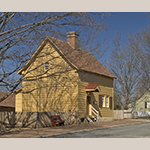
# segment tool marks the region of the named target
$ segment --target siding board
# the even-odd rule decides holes
[[[114,104],[112,102],[112,110],[108,108],[99,108],[99,95],[105,95],[109,96],[113,98],[113,79],[103,76],[83,71],[78,71],[71,67],[57,51],[56,51],[48,42],[37,56],[35,60],[29,68],[25,71],[26,75],[23,79],[22,86],[22,91],[21,95],[17,94],[16,99],[17,103],[17,107],[16,111],[40,112],[51,111],[64,111],[71,110],[71,113],[73,116],[76,109],[78,117],[86,117],[86,112],[87,94],[85,90],[87,85],[90,83],[98,83],[99,88],[99,92],[92,92],[90,104],[91,103],[93,104],[93,101],[97,101],[97,105],[93,105],[95,107],[99,110],[101,117],[113,117],[113,110]],[[44,66],[45,62],[49,62],[49,70],[45,73]],[[21,101],[18,100],[20,96]]]

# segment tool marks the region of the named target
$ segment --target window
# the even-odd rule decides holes
[[[45,70],[48,70],[49,66],[49,63],[47,61],[45,64]]]
[[[105,107],[105,100],[103,95],[102,98],[102,107]]]
[[[147,108],[150,108],[150,102],[147,102]]]
[[[106,107],[109,107],[109,98],[110,97],[106,96]]]
[[[145,108],[150,108],[150,102],[145,102]]]
[[[108,108],[113,109],[112,97],[104,95],[99,95],[99,106],[100,108],[104,107]]]

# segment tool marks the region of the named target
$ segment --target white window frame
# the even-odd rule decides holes
[[[105,107],[105,96],[102,95],[102,107]]]
[[[109,108],[109,96],[106,96],[106,107]]]

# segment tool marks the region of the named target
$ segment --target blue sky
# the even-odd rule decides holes
[[[126,36],[130,31],[134,33],[135,33],[141,29],[143,28],[145,29],[148,24],[149,26],[150,21],[148,17],[149,13],[139,12],[119,12],[121,13],[117,12],[119,13],[113,13],[114,15],[114,17],[110,17],[107,22],[107,25],[110,35],[113,36],[117,30],[121,31],[124,36]]]
[[[111,44],[112,40],[115,38],[117,30],[121,32],[121,36],[124,38],[131,32],[135,34],[141,30],[142,29],[146,29],[146,28],[149,24],[150,23],[150,19],[148,17],[149,13],[143,12],[113,12],[114,16],[112,17],[107,18],[106,27],[107,25],[107,30],[106,32],[102,32],[102,39],[105,38],[107,38],[110,45],[109,49],[108,50],[105,54],[105,57],[110,56],[111,49],[113,49],[113,44]]]

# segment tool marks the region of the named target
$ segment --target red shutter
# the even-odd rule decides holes
[[[145,108],[147,108],[147,102],[145,102]]]
[[[99,95],[99,107],[102,108],[102,95]]]
[[[110,97],[109,100],[109,106],[111,110],[112,108],[112,97]]]

